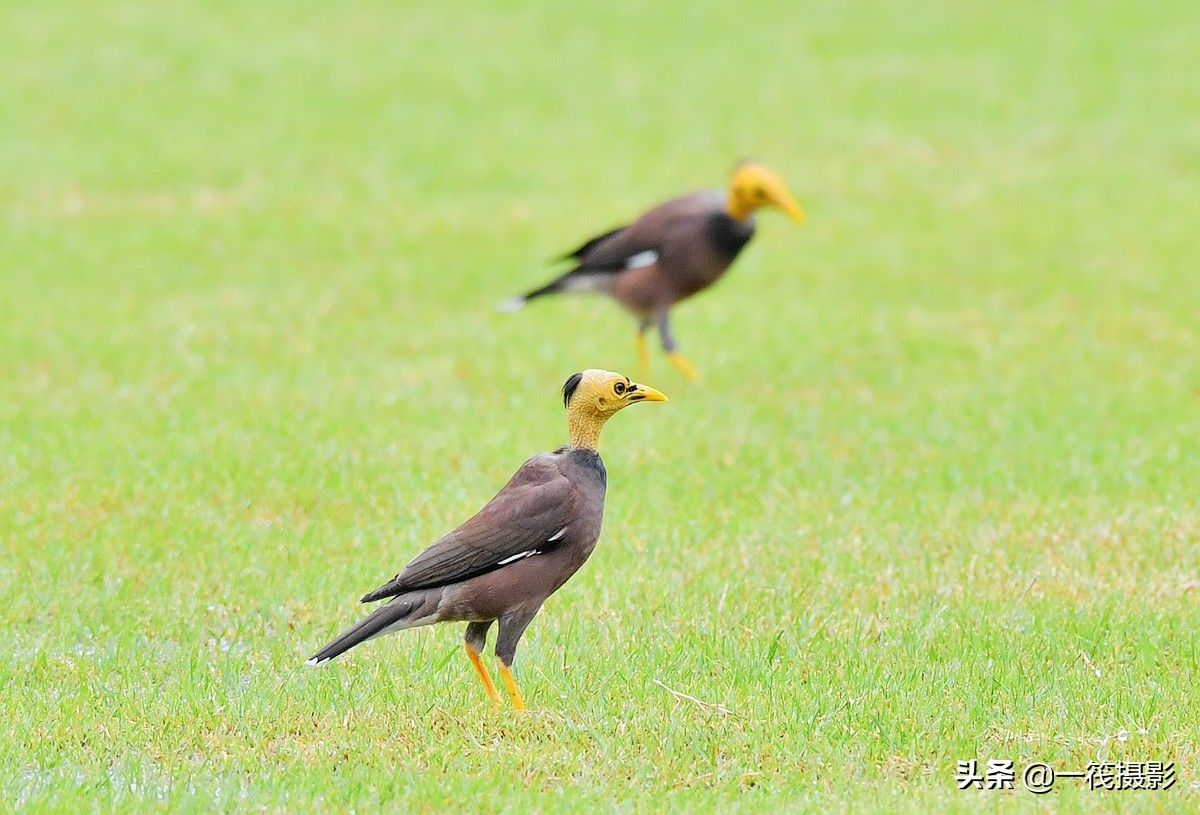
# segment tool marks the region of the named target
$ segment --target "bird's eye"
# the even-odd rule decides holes
[[[764,188],[759,187],[754,189],[754,193],[755,197],[760,200],[764,200],[767,198],[767,194]]]
[[[614,386],[614,392],[619,396],[625,392],[626,388],[625,384],[622,382],[617,382]]]

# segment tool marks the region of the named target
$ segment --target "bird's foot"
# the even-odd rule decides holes
[[[499,669],[502,679],[506,687],[512,701],[515,710],[520,711],[526,711],[526,706],[523,699],[510,668],[501,661]]]
[[[697,382],[702,381],[702,377],[700,373],[683,355],[678,352],[668,352],[667,356],[671,363],[686,376],[693,381]]]
[[[636,339],[636,343],[641,377],[646,378],[650,371],[650,357],[646,338],[644,332],[639,332]]]
[[[480,654],[468,643],[464,643],[464,647],[471,662],[484,686],[486,692],[494,707],[498,708],[501,702],[499,694],[496,686],[481,658]]]

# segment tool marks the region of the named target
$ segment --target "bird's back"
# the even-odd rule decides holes
[[[666,201],[652,208],[623,228],[614,230],[585,244],[576,256],[581,267],[598,268],[612,266],[619,271],[631,254],[648,250],[661,251],[666,243],[690,225],[702,225],[711,214],[723,212],[723,200],[720,193],[714,190],[701,190]]]
[[[649,313],[688,297],[709,286],[721,277],[754,233],[753,217],[737,222],[726,213],[722,194],[714,190],[696,192],[667,202],[651,210],[620,233],[598,243],[593,252],[617,255],[620,248],[627,254],[639,246],[653,246],[653,262],[624,269],[611,286],[617,299],[636,312]]]
[[[607,472],[596,450],[563,448],[535,457],[539,462],[553,467],[570,486],[567,512],[553,523],[555,529],[545,526],[538,542],[508,549],[497,567],[478,574],[463,582],[446,586],[441,608],[444,619],[472,620],[497,618],[517,608],[532,614],[583,565],[594,550],[601,531]]]

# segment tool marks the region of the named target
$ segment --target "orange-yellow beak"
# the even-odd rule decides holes
[[[665,402],[669,401],[668,397],[659,391],[651,387],[637,383],[632,383],[630,387],[627,391],[627,399],[631,402],[642,401],[661,402]]]
[[[771,189],[769,192],[769,199],[771,203],[780,209],[798,224],[802,224],[806,217],[803,210],[790,195],[787,190],[780,185],[778,189]]]

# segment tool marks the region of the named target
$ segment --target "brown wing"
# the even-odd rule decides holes
[[[512,307],[519,307],[530,300],[563,291],[611,291],[615,279],[626,273],[632,273],[656,265],[660,259],[679,252],[701,234],[707,218],[722,208],[722,194],[712,191],[701,191],[670,200],[650,210],[629,225],[615,229],[591,239],[563,258],[577,260],[576,266],[548,283],[520,296]]]
[[[628,226],[591,241],[583,246],[578,256],[579,264],[569,275],[602,272],[620,272],[630,267],[631,261],[636,265],[648,265],[654,261],[648,257],[639,263],[639,257],[651,253],[660,256],[671,249],[672,239],[682,230],[686,232],[693,227],[700,227],[711,213],[721,209],[720,195],[706,190],[670,200],[650,210]]]
[[[576,496],[575,486],[561,473],[554,454],[541,454],[526,461],[505,487],[474,516],[424,550],[389,582],[364,596],[361,602],[370,602],[413,590],[457,583],[502,567],[507,563],[555,545],[562,530],[569,525]]]

